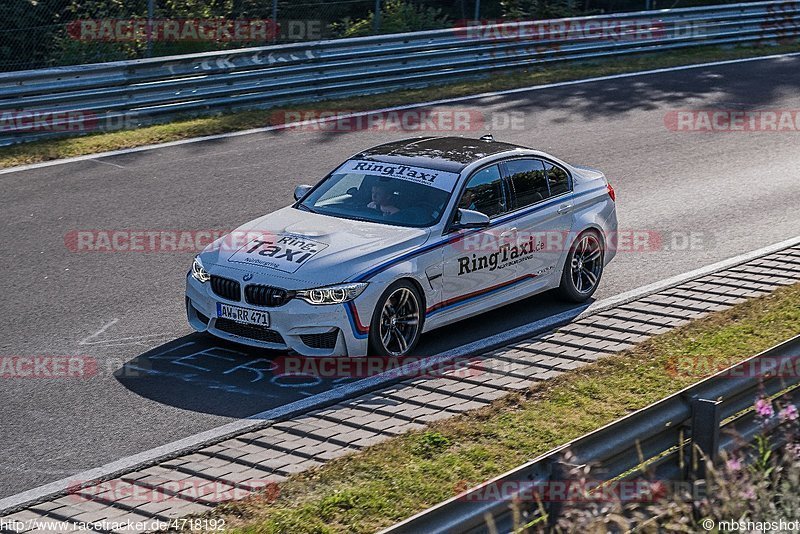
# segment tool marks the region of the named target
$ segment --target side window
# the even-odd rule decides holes
[[[506,211],[501,174],[496,164],[476,172],[469,180],[458,204],[459,208],[474,210],[483,213],[489,217],[493,217]]]
[[[513,200],[514,198],[514,208],[521,208],[532,205],[549,197],[549,193],[547,179],[545,173],[545,165],[541,160],[531,159],[519,159],[507,161],[506,166],[508,170]]]
[[[556,196],[565,193],[569,191],[569,178],[567,172],[559,167],[548,163],[546,164],[547,170],[547,176],[551,192],[551,196]]]

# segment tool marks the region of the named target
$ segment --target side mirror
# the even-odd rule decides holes
[[[477,211],[459,208],[454,226],[456,228],[460,229],[479,228],[483,228],[490,225],[490,220],[488,216],[482,213]]]
[[[297,185],[294,191],[294,199],[297,201],[301,200],[313,187],[309,185]]]

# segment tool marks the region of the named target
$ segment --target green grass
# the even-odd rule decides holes
[[[731,48],[701,47],[664,53],[605,59],[588,62],[553,65],[540,69],[522,70],[506,74],[494,74],[486,79],[442,85],[431,88],[395,92],[285,107],[281,110],[324,109],[334,111],[361,111],[443,98],[447,98],[549,83],[674,66],[800,51],[800,44],[776,46]],[[269,110],[256,110],[188,119],[134,129],[29,143],[0,148],[0,168],[8,167],[88,154],[242,130],[272,125],[275,109]]]
[[[374,532],[446,499],[464,489],[505,472],[545,452],[675,392],[699,380],[699,376],[676,375],[670,364],[675,358],[699,357],[712,360],[719,365],[730,365],[800,333],[800,284],[748,302],[653,338],[631,350],[536,385],[524,393],[510,395],[485,408],[430,425],[425,430],[412,432],[293,476],[280,485],[280,496],[273,502],[257,495],[242,501],[222,505],[209,514],[225,518],[233,533],[291,533]]]

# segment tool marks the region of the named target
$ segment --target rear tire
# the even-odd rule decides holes
[[[415,347],[419,340],[424,318],[424,305],[420,293],[414,284],[407,280],[399,280],[389,286],[378,301],[370,324],[369,343],[371,353],[384,357],[400,357],[408,355]]]
[[[571,247],[566,259],[558,291],[561,298],[570,302],[583,303],[593,296],[599,285],[604,269],[604,246],[602,238],[597,231],[589,230],[580,234]]]

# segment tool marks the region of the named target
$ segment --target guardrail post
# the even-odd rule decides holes
[[[373,19],[373,32],[377,34],[380,30],[381,26],[381,8],[382,0],[375,0],[375,9]]]
[[[277,23],[278,9],[278,0],[273,0],[272,6],[271,17],[273,39],[272,38],[273,43],[277,42],[278,36],[278,27]]]
[[[692,463],[689,468],[692,474],[698,479],[706,478],[706,461],[717,461],[719,450],[720,422],[720,407],[721,401],[696,398],[692,402],[692,418],[691,427],[692,449]],[[702,456],[698,453],[698,449]]]
[[[551,463],[550,467],[550,471],[547,491],[545,493],[548,500],[542,504],[547,514],[547,524],[549,528],[555,527],[562,510],[564,503],[556,500],[552,498],[552,488],[554,482],[559,483],[565,482],[565,476],[567,464],[562,460],[556,460]]]
[[[146,36],[147,40],[146,47],[146,56],[151,58],[153,47],[153,34],[154,4],[155,0],[148,0],[147,5],[147,29]]]

